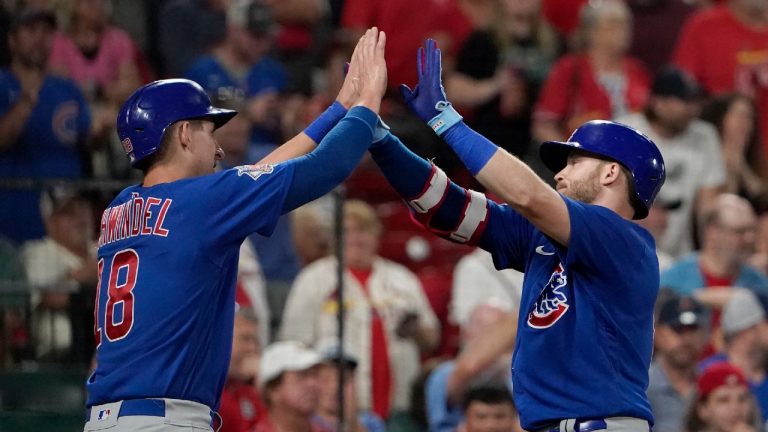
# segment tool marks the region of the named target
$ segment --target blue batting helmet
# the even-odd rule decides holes
[[[237,111],[213,107],[209,97],[200,85],[192,81],[184,79],[167,79],[152,82],[136,90],[121,107],[117,119],[117,131],[125,151],[132,165],[157,151],[167,127],[180,120],[205,119],[212,121],[217,129],[236,115]]]
[[[665,179],[665,166],[661,153],[653,142],[643,134],[628,126],[616,122],[595,120],[583,124],[577,128],[566,142],[550,141],[542,143],[540,150],[540,156],[544,164],[556,173],[566,166],[568,156],[574,149],[607,158],[618,162],[631,173],[634,183],[634,193],[640,205],[636,207],[633,219],[642,219],[646,217],[653,202]]]

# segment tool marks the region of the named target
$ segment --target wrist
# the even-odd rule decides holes
[[[381,96],[369,95],[361,95],[357,102],[354,106],[361,106],[365,107],[369,109],[375,113],[378,114],[380,110],[381,100]]]
[[[335,101],[334,103],[339,105],[345,109],[348,110],[354,105],[354,98],[350,97],[345,97],[341,95],[339,95]]]
[[[481,135],[476,133],[461,121],[447,131],[443,138],[456,153],[459,158],[471,174],[475,176],[481,171],[494,155],[498,149],[496,145]]]
[[[304,130],[304,133],[312,139],[315,143],[319,143],[327,134],[346,114],[348,110],[343,104],[338,101],[336,101],[331,105]]]
[[[439,113],[427,122],[427,123],[438,136],[442,136],[446,132],[452,127],[463,120],[463,117],[452,107],[451,102],[441,101],[436,104],[436,107]]]

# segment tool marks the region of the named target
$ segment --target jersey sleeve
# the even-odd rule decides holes
[[[566,248],[562,248],[565,253],[565,265],[576,266],[597,277],[618,279],[627,277],[625,270],[629,264],[634,267],[633,274],[637,270],[651,265],[649,259],[656,259],[655,246],[649,233],[642,235],[643,229],[631,222],[625,220],[611,210],[600,206],[581,203],[564,197],[569,212],[571,227],[570,241]],[[658,263],[655,262],[657,285],[658,287]]]
[[[234,168],[201,178],[188,184],[185,193],[200,195],[196,210],[199,214],[194,216],[201,219],[201,228],[213,243],[241,242],[246,236],[254,232],[266,236],[271,235],[279,218],[294,171],[290,164],[281,164],[275,165],[264,164],[260,165],[247,165]]]
[[[478,242],[480,247],[491,253],[495,267],[499,270],[509,268],[524,272],[527,255],[533,232],[533,225],[508,205],[498,203],[489,199],[488,204],[489,215],[486,226]]]

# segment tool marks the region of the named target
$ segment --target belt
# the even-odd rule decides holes
[[[144,416],[165,417],[166,411],[165,401],[160,399],[136,399],[132,400],[124,400],[121,405],[119,413],[117,414],[118,418],[126,416]],[[91,411],[90,409],[86,409],[86,414],[85,418],[86,422],[90,421]],[[97,413],[97,416],[101,416],[103,413]],[[111,413],[105,413],[108,415]]]
[[[552,426],[543,428],[542,431],[551,432],[589,432],[607,429],[607,422],[603,419],[594,419],[590,420],[576,421],[571,424],[565,425],[559,424]]]

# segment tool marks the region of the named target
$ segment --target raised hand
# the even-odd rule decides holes
[[[354,49],[350,62],[346,64],[345,71],[344,70],[345,77],[340,90],[336,99],[341,104],[348,110],[357,100],[359,96],[359,72],[360,68],[359,63],[359,49],[364,39],[362,37],[358,42]]]
[[[380,108],[381,100],[386,90],[387,82],[387,70],[384,55],[386,40],[386,35],[375,27],[366,31],[359,43],[359,47],[353,55],[352,63],[357,62],[357,76],[353,76],[351,72],[348,74],[356,85],[359,92],[359,97],[356,105],[362,105],[377,113]]]
[[[441,108],[447,104],[447,98],[441,80],[442,69],[441,64],[441,52],[433,39],[428,39],[424,47],[419,47],[417,54],[417,62],[418,84],[412,91],[406,84],[400,84],[400,92],[407,105],[418,117],[427,122],[442,112]]]

